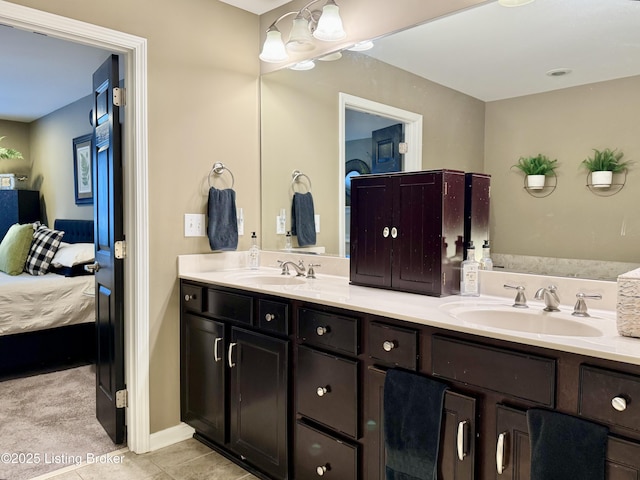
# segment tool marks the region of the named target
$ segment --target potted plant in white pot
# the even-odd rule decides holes
[[[614,173],[620,173],[624,171],[631,162],[622,160],[624,153],[615,149],[605,148],[603,151],[593,149],[594,153],[593,155],[585,159],[582,163],[586,169],[590,172],[591,176],[590,184],[595,188],[607,188],[611,186]]]
[[[546,176],[550,176],[554,174],[555,169],[557,166],[557,159],[551,160],[545,155],[539,153],[538,155],[525,157],[520,157],[518,161],[514,166],[523,172],[526,176],[526,187],[533,190],[539,190],[544,188]]]

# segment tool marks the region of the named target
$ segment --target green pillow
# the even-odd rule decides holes
[[[34,230],[32,224],[13,224],[10,228],[0,244],[0,271],[4,272],[10,275],[20,275],[23,271],[33,238]]]

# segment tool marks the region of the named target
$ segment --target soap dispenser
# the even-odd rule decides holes
[[[251,239],[251,245],[248,254],[248,267],[254,270],[258,269],[260,265],[260,251],[257,243],[257,239],[256,232],[252,232]]]
[[[482,249],[482,257],[480,261],[480,269],[485,270],[493,270],[493,262],[490,256],[490,248],[489,241],[485,239]]]
[[[471,240],[467,249],[467,259],[461,263],[461,270],[460,293],[463,296],[480,296],[479,279],[479,273],[480,263],[475,258],[475,248]]]

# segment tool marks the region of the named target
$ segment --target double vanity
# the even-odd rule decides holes
[[[577,416],[610,427],[606,462],[608,479],[635,479],[640,477],[640,340],[618,336],[615,321],[615,283],[553,279],[549,277],[483,272],[481,297],[448,296],[439,298],[351,285],[340,265],[334,269],[329,265],[343,259],[312,257],[320,265],[314,278],[281,274],[273,255],[263,251],[263,267],[256,271],[243,268],[242,251],[219,254],[179,256],[181,295],[181,419],[194,428],[196,437],[263,479],[308,479],[322,477],[344,480],[381,480],[385,478],[384,426],[382,422],[383,390],[386,370],[395,367],[433,377],[447,384],[439,456],[439,479],[528,479],[531,461],[526,416],[527,408],[542,407]],[[544,312],[542,301],[528,300],[528,308],[513,308],[515,291],[504,289],[503,283],[523,285],[529,298],[538,289],[547,285],[558,280],[561,312]],[[571,316],[576,293],[602,293],[601,304],[587,300],[591,317]],[[298,261],[306,255],[277,255],[278,259]]]

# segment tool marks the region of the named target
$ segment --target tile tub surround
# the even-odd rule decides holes
[[[179,277],[183,279],[317,303],[471,334],[640,365],[640,355],[639,340],[618,335],[615,321],[616,283],[612,282],[500,272],[481,272],[481,297],[471,297],[449,296],[440,298],[350,285],[348,278],[348,260],[335,257],[314,256],[314,262],[329,265],[326,269],[318,270],[316,280],[305,280],[301,285],[272,285],[251,283],[251,270],[236,267],[243,252],[233,252],[227,264],[221,256],[215,259],[207,258],[209,254],[179,256],[178,261]],[[576,293],[602,293],[603,300],[587,300],[592,319],[605,334],[601,337],[574,337],[527,333],[488,327],[459,320],[446,312],[447,306],[452,304],[469,306],[492,304],[503,306],[512,305],[516,291],[504,289],[503,283],[520,284],[525,286],[528,303],[531,309],[543,309],[543,303],[533,299],[536,289],[554,284],[558,286],[562,311],[569,314],[573,311]],[[301,255],[292,254],[289,258],[276,252],[263,252],[261,270],[253,271],[254,275],[279,275],[279,269],[273,268],[278,260],[299,259]],[[328,275],[328,270],[341,272],[340,265],[341,260],[347,260],[346,274]]]

